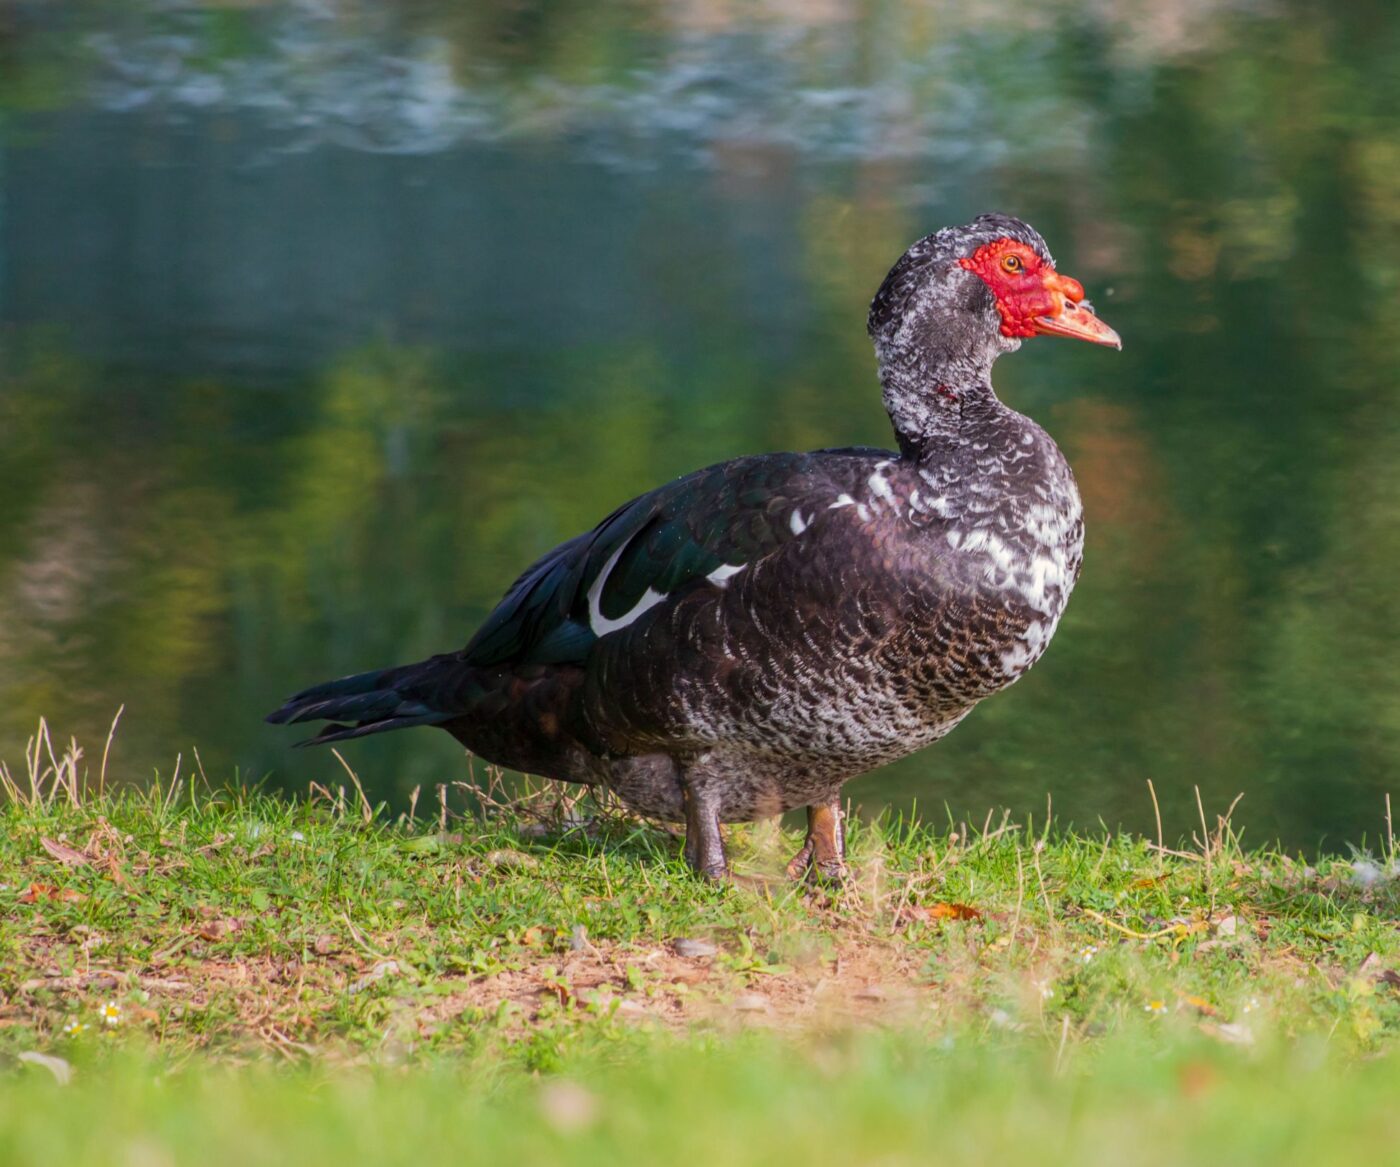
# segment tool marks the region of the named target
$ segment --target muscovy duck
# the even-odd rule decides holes
[[[331,720],[308,744],[333,742],[411,726],[441,726],[477,755],[504,767],[607,788],[640,814],[685,823],[685,859],[704,878],[728,873],[720,825],[807,807],[807,840],[788,868],[792,877],[840,878],[845,868],[840,792],[845,781],[942,738],[983,699],[1016,681],[1045,652],[1081,567],[1082,507],[1070,467],[1052,439],[1037,424],[998,401],[989,376],[995,359],[1041,333],[1121,348],[1118,336],[1091,311],[1080,282],[1058,273],[1042,236],[1019,219],[993,213],[922,238],[899,259],[874,298],[867,320],[899,452],[861,447],[743,457],[688,474],[622,506],[591,531],[564,543],[524,571],[463,650],[315,686],[296,695],[267,719],[275,723]]]

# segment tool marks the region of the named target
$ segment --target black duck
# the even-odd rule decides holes
[[[1081,567],[1083,515],[1073,475],[1057,445],[1037,424],[999,402],[990,381],[993,362],[1037,333],[1073,337],[1118,348],[1119,337],[1090,311],[1080,283],[1058,273],[1041,235],[1014,217],[986,215],[919,240],[899,259],[874,298],[867,322],[899,451],[857,448],[743,457],[686,475],[620,507],[591,531],[562,544],[524,572],[463,650],[307,688],[269,717],[275,723],[331,720],[310,743],[332,742],[412,726],[439,726],[491,763],[564,781],[603,785],[641,814],[685,823],[688,863],[710,879],[727,873],[720,824],[808,808],[808,838],[789,871],[839,877],[844,869],[840,792],[845,781],[942,738],[983,699],[1015,682],[1046,650]]]

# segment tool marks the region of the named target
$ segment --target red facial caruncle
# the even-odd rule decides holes
[[[992,291],[1001,321],[1000,332],[1007,337],[1026,338],[1039,334],[1063,335],[1118,348],[1122,346],[1119,337],[1084,304],[1085,292],[1079,281],[1061,274],[1031,246],[1010,237],[1002,237],[980,247],[969,257],[958,260],[961,267],[975,273]]]

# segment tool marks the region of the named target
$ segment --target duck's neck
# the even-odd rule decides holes
[[[951,357],[944,354],[907,354],[886,354],[879,367],[884,399],[903,456],[917,461],[968,441],[969,431],[1003,409],[991,385],[991,368],[997,354]]]

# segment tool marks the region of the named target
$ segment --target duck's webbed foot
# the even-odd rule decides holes
[[[805,878],[809,882],[843,882],[846,874],[843,815],[839,795],[825,803],[808,807],[808,830],[803,846],[788,865],[786,874],[793,879]]]
[[[726,880],[729,870],[719,824],[718,805],[713,796],[687,782],[683,788],[686,830],[684,854],[687,863],[701,878],[714,882]]]

